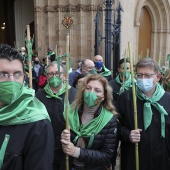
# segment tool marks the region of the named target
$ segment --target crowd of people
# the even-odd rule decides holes
[[[33,75],[32,80],[29,80],[28,67],[28,59],[25,48],[21,48],[20,52],[8,45],[0,44],[0,133],[0,169],[5,170],[64,170],[67,166],[66,155],[69,156],[69,165],[67,170],[114,170],[115,168],[118,147],[120,146],[121,164],[121,170],[136,170],[135,147],[138,143],[138,148],[139,170],[169,170],[170,168],[170,109],[170,72],[167,68],[163,71],[155,60],[150,58],[143,58],[136,63],[134,74],[135,79],[132,84],[132,76],[130,70],[130,63],[128,58],[124,58],[120,59],[116,78],[112,78],[111,71],[105,67],[103,57],[99,55],[94,56],[93,60],[87,59],[79,60],[78,65],[76,70],[69,73],[69,85],[66,81],[66,70],[64,61],[60,62],[56,60],[56,57],[52,47],[49,47],[47,54],[49,61],[45,61],[41,62],[37,55],[33,59],[32,73]],[[137,111],[137,120],[138,128],[134,127],[134,107],[132,85],[135,86],[135,90]],[[29,81],[33,81],[33,89],[29,88]],[[68,107],[66,104],[66,94],[68,91]],[[67,115],[69,127],[66,127]],[[65,114],[68,108],[68,115]]]

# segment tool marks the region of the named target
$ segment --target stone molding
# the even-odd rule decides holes
[[[78,12],[82,11],[84,12],[97,11],[97,9],[98,7],[100,11],[104,10],[104,6],[102,4],[98,5],[89,4],[89,5],[80,4],[76,5],[69,4],[67,5],[54,5],[56,6],[47,5],[43,7],[44,6],[34,6],[34,11],[37,12],[45,12],[43,13],[52,12],[50,13],[59,12]]]

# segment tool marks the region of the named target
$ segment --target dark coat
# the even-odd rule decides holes
[[[114,103],[118,102],[117,101],[119,96],[119,92],[121,87],[121,84],[117,83],[116,79],[112,79],[114,80],[109,81],[109,83],[113,90],[113,94],[112,92]]]
[[[59,169],[57,170],[61,169],[59,168],[65,158],[65,154],[63,153],[61,144],[60,142],[61,138],[61,134],[62,132],[65,128],[65,121],[63,116],[64,106],[64,101],[65,93],[63,93],[60,97],[63,99],[61,100],[54,98],[46,98],[46,93],[44,89],[39,89],[36,94],[36,97],[44,104],[51,119],[53,129],[54,133],[55,143],[54,164],[53,162],[55,168],[53,169]],[[71,104],[75,98],[76,90],[75,88],[71,87],[71,88],[69,91],[69,103]]]
[[[170,170],[170,106],[170,93],[165,92],[165,93],[158,103],[164,107],[168,114],[168,116],[165,116],[165,138],[161,138],[161,114],[156,110],[154,106],[151,107],[153,112],[152,119],[150,126],[144,131],[143,116],[143,109],[144,101],[137,99],[137,105],[138,125],[138,129],[142,129],[141,136],[141,140],[138,145],[139,149],[139,170]],[[118,101],[118,111],[120,114],[119,121],[120,123],[118,127],[119,136],[121,140],[121,170],[135,170],[135,144],[131,143],[129,139],[130,130],[134,130],[134,121],[133,102],[132,91],[128,90],[121,94]]]
[[[51,124],[48,120],[41,120],[32,123],[20,125],[2,126],[0,126],[0,145],[1,147],[3,141],[4,141],[5,134],[9,134],[10,138],[6,149],[3,165],[1,170],[34,170],[32,169],[41,170],[52,170],[52,168],[54,144],[53,132]]]
[[[116,118],[115,116],[111,118],[111,119],[106,125],[99,133],[95,135],[94,140],[90,149],[84,148],[80,148],[80,155],[78,159],[81,162],[85,163],[85,170],[106,170],[110,167],[111,163],[110,161],[117,149],[117,123]],[[73,141],[76,136],[76,135],[72,130],[71,133],[71,139],[72,143]],[[72,166],[74,158],[70,157],[69,156],[70,162],[70,170]],[[90,138],[86,138],[84,137],[85,142],[88,143]],[[62,168],[65,169],[65,167]]]

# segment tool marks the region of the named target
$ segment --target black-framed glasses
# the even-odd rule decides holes
[[[25,74],[21,72],[16,72],[12,74],[4,73],[5,72],[0,72],[0,79],[7,79],[11,76],[12,76],[16,79],[19,79]]]
[[[156,73],[152,74],[142,74],[138,73],[140,74],[136,73],[136,78],[144,78],[148,79],[154,77],[152,76],[156,75]]]
[[[59,72],[51,72],[47,73],[47,76],[52,77],[55,75],[57,78],[59,76]],[[62,72],[60,72],[60,75],[64,73]]]

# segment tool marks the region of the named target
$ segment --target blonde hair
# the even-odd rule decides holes
[[[165,90],[166,91],[170,92],[170,89],[167,85],[168,81],[170,78],[170,69],[168,69],[167,68],[166,73],[163,78],[163,82],[162,83]]]
[[[91,75],[87,75],[84,80],[82,85],[80,85],[80,87],[78,89],[75,99],[73,103],[72,108],[75,109],[79,108],[84,102],[84,95],[83,95],[88,83],[93,80],[97,80],[97,81],[101,82],[102,86],[103,84],[104,91],[104,95],[103,106],[108,110],[114,114],[118,114],[116,112],[115,106],[112,103],[112,98],[113,100],[112,93],[112,89],[109,84],[106,78],[105,78],[99,74],[89,74]]]

